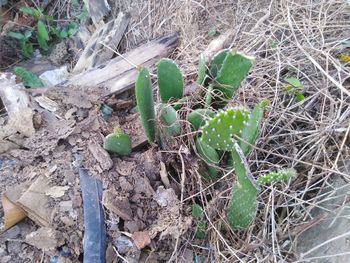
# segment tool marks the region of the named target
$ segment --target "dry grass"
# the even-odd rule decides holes
[[[208,222],[208,233],[206,242],[199,243],[188,237],[183,239],[174,253],[179,259],[186,249],[191,249],[199,255],[205,255],[209,262],[279,262],[295,260],[293,238],[301,233],[314,222],[310,214],[311,209],[318,206],[329,212],[319,204],[319,191],[327,185],[331,174],[338,174],[348,181],[349,177],[346,172],[341,172],[338,165],[346,162],[349,156],[350,109],[349,105],[350,67],[339,62],[337,55],[345,52],[350,40],[350,5],[344,1],[303,1],[299,0],[275,1],[203,1],[127,1],[119,0],[116,5],[123,10],[131,10],[132,21],[122,46],[122,50],[128,50],[143,42],[167,32],[175,31],[179,32],[181,43],[173,57],[180,65],[185,73],[188,83],[192,82],[195,76],[198,57],[212,39],[206,33],[214,25],[221,34],[229,31],[231,35],[229,46],[256,57],[256,65],[232,103],[250,105],[262,98],[268,98],[271,104],[268,110],[259,141],[249,160],[253,173],[257,175],[282,167],[294,167],[300,175],[294,182],[264,188],[259,199],[259,212],[251,227],[246,231],[232,231],[228,229],[224,213],[233,180],[232,175],[228,174],[220,179],[223,186],[219,191],[201,182],[200,177],[193,173],[186,183],[191,183],[193,189],[187,189],[183,201],[189,204],[195,199],[201,201],[205,206],[205,212]],[[297,77],[302,83],[306,99],[298,104],[283,89],[283,81],[285,77]],[[213,200],[207,201],[209,195]]]

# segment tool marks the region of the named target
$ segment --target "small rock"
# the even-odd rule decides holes
[[[7,263],[11,261],[11,256],[5,256],[1,258],[0,259],[0,263]]]
[[[4,256],[6,254],[6,250],[5,247],[1,246],[0,249],[0,258]]]
[[[115,247],[116,245],[117,251],[121,254],[125,254],[133,249],[133,242],[129,237],[123,236],[118,236],[114,242]]]
[[[63,212],[70,212],[73,208],[73,204],[72,200],[67,200],[69,201],[61,201],[59,205],[60,205],[60,211]]]
[[[162,186],[159,186],[157,189],[155,196],[154,194],[154,199],[160,206],[165,207],[169,205],[172,205],[178,202],[178,200],[174,191],[172,188],[166,189]]]
[[[72,261],[68,258],[61,256],[59,256],[58,259],[57,263],[72,263]]]
[[[20,236],[21,231],[20,227],[16,225],[6,231],[1,237],[0,240],[1,242],[1,239],[13,239],[17,237],[19,234]]]
[[[9,254],[18,254],[21,250],[21,243],[17,241],[9,241],[7,244],[7,250]]]
[[[42,227],[37,230],[37,231],[33,232],[26,236],[25,241],[27,243],[44,251],[47,251],[55,249],[60,246],[64,244],[62,233],[60,232],[47,227]]]

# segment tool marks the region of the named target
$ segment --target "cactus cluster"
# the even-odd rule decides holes
[[[257,199],[260,188],[258,184],[264,184],[291,177],[292,171],[288,170],[272,173],[255,180],[250,172],[248,162],[246,158],[255,142],[257,137],[264,110],[268,104],[268,100],[263,100],[256,104],[252,110],[246,107],[236,107],[222,110],[232,98],[253,65],[254,59],[240,53],[235,50],[225,49],[215,55],[207,67],[203,54],[199,59],[198,76],[197,83],[205,89],[204,99],[205,103],[195,106],[188,115],[187,119],[196,135],[194,139],[194,149],[200,159],[198,172],[206,179],[210,180],[217,179],[220,175],[219,167],[223,164],[234,169],[237,179],[232,188],[231,197],[228,207],[227,216],[228,221],[232,228],[246,228],[251,222],[255,215],[257,208]],[[183,77],[179,68],[174,61],[167,59],[161,59],[157,64],[157,80],[161,103],[159,107],[160,127],[156,127],[156,118],[152,93],[152,87],[149,71],[145,67],[140,68],[135,87],[136,99],[144,130],[150,142],[162,141],[162,136],[178,136],[181,132],[180,120],[177,112],[186,102],[191,101],[190,97],[183,97]]]
[[[144,130],[149,142],[155,142],[157,138],[157,134],[160,130],[167,136],[175,136],[180,134],[181,130],[181,126],[175,109],[168,103],[175,101],[181,101],[183,94],[183,78],[180,69],[174,61],[163,57],[157,64],[158,87],[162,103],[159,108],[160,120],[162,129],[157,129],[156,124],[156,114],[155,114],[151,80],[149,72],[145,67],[141,67],[135,84],[136,101],[140,114]],[[180,104],[176,105],[179,107]]]

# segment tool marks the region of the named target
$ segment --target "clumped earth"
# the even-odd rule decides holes
[[[350,4],[345,1],[254,1],[182,1],[116,1],[112,14],[118,10],[129,11],[131,15],[130,24],[119,48],[122,53],[165,33],[178,31],[181,43],[172,56],[183,70],[187,88],[195,100],[200,88],[195,85],[198,57],[215,38],[223,38],[215,43],[222,48],[233,47],[256,58],[256,64],[230,105],[253,105],[264,97],[272,102],[266,112],[257,145],[248,159],[254,177],[281,167],[297,169],[298,177],[290,182],[265,187],[259,197],[259,212],[247,231],[232,231],[225,220],[226,209],[235,174],[226,174],[215,182],[208,183],[196,173],[197,159],[191,148],[191,141],[184,141],[182,135],[167,142],[167,149],[162,151],[155,145],[146,144],[138,113],[134,112],[134,96],[132,92],[106,98],[97,97],[93,90],[99,87],[57,87],[44,94],[59,106],[54,115],[36,105],[35,134],[28,138],[20,138],[23,148],[9,151],[1,155],[0,179],[0,193],[29,181],[36,181],[47,196],[44,212],[56,232],[50,232],[27,218],[0,236],[0,262],[46,262],[58,255],[67,262],[78,262],[82,260],[83,210],[77,167],[81,166],[103,182],[103,199],[108,237],[107,262],[193,262],[293,262],[299,259],[295,240],[323,218],[314,217],[314,208],[336,214],[338,210],[347,206],[348,198],[342,199],[338,207],[330,209],[320,201],[324,189],[333,184],[334,177],[340,178],[344,185],[348,183],[348,173],[339,168],[349,160],[349,105],[350,65],[338,58],[350,53]],[[133,154],[127,158],[107,154],[102,148],[104,136],[112,132],[116,126],[132,136]],[[202,205],[206,222],[205,239],[195,239],[196,221],[192,216],[191,206],[194,202]],[[300,81],[305,99],[297,103],[294,94],[286,91],[286,77],[295,77]],[[102,118],[100,107],[104,103],[115,109],[109,118]],[[13,56],[9,48],[1,68],[11,65]],[[326,199],[337,193],[342,186],[337,185],[327,192]],[[46,236],[46,245],[38,241],[38,236]],[[188,125],[183,123],[183,133],[189,133]],[[45,247],[52,243],[58,250]],[[186,117],[186,107],[180,112]],[[303,250],[304,255],[311,254]]]

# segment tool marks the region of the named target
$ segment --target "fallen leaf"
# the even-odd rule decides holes
[[[42,227],[38,229],[38,230],[27,235],[25,239],[26,243],[27,243],[44,251],[54,250],[59,247],[63,245],[65,242],[62,233],[48,227]]]
[[[7,197],[3,195],[2,198],[2,204],[4,212],[4,221],[5,219],[3,231],[5,231],[13,226],[25,218],[27,215],[25,211],[14,203],[10,201]]]
[[[339,60],[344,63],[349,63],[350,61],[350,55],[344,54],[340,54],[339,56]]]
[[[289,77],[291,78],[285,78],[284,80],[289,84],[296,88],[298,88],[302,87],[302,85],[298,79],[293,77]]]
[[[132,234],[131,237],[133,240],[137,248],[141,250],[143,248],[150,244],[151,242],[149,231],[140,231]]]
[[[168,178],[168,176],[165,164],[162,162],[160,162],[160,172],[161,180],[166,187],[169,188],[170,186],[170,182]]]
[[[45,194],[53,198],[58,198],[63,196],[66,190],[70,189],[69,188],[68,186],[55,186],[53,187],[52,187],[45,191]]]

